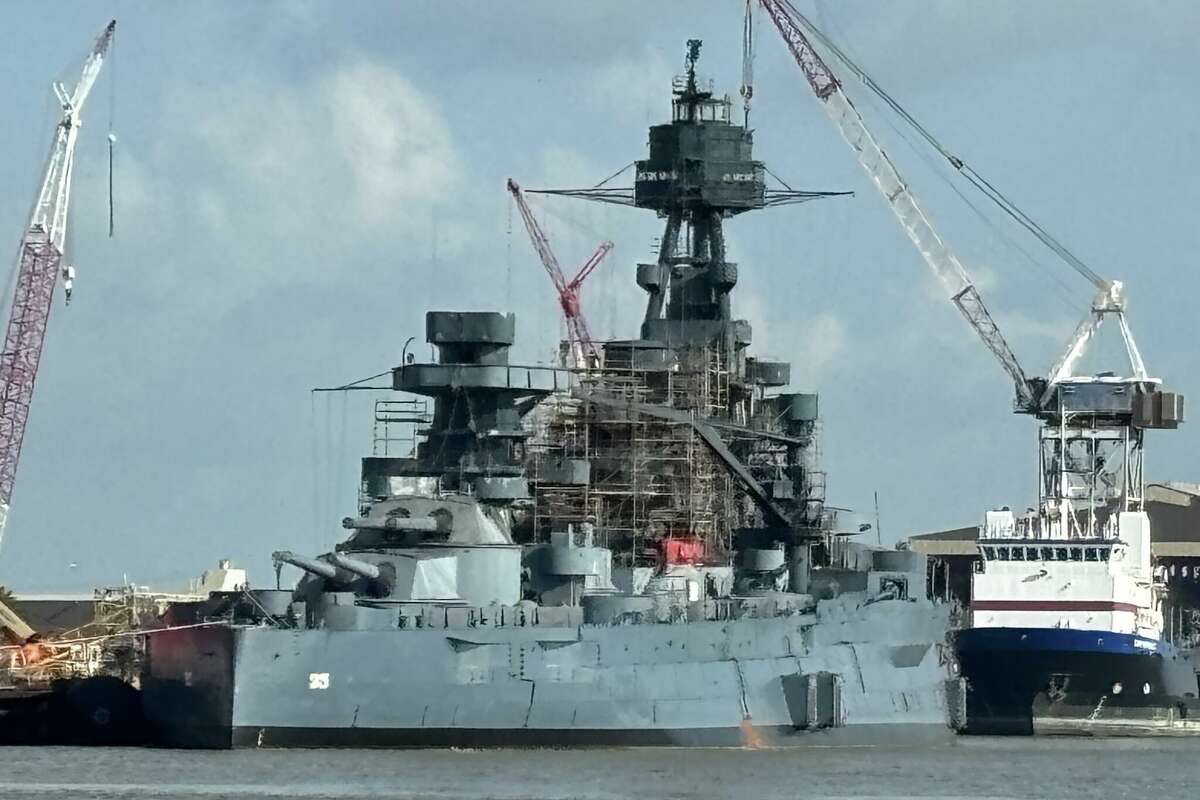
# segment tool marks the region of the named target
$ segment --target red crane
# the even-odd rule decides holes
[[[582,311],[580,294],[583,283],[615,245],[610,241],[604,241],[580,268],[572,279],[568,281],[550,247],[548,239],[538,224],[526,202],[520,187],[515,181],[509,179],[506,186],[514,198],[533,245],[559,296],[559,302],[566,324],[568,342],[575,366],[581,369],[600,365],[600,355],[592,337]]]
[[[57,126],[39,194],[18,250],[17,276],[0,361],[0,540],[7,518],[55,285],[61,275],[68,303],[71,295],[74,267],[63,265],[67,219],[76,142],[80,125],[80,111],[99,73],[115,29],[114,20],[100,34],[84,62],[79,82],[70,93],[62,83],[55,83],[53,88],[61,104],[62,116]]]

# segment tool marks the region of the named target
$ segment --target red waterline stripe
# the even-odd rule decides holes
[[[974,610],[1021,611],[1117,611],[1134,613],[1138,612],[1138,606],[1128,603],[1121,603],[1109,601],[1038,601],[998,600],[996,601],[973,601],[970,607]]]

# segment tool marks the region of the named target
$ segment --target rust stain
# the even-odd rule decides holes
[[[751,749],[760,749],[765,746],[759,734],[754,728],[749,716],[745,716],[740,723],[742,746]]]

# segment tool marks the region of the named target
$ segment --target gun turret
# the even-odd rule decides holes
[[[289,551],[277,551],[272,554],[272,560],[277,563],[286,563],[299,568],[311,574],[330,580],[336,579],[338,570],[335,566],[327,562],[297,555]]]
[[[428,532],[437,532],[439,528],[439,521],[436,517],[427,516],[423,517],[399,517],[373,518],[367,517],[357,518],[345,517],[342,522],[344,528],[353,529]]]

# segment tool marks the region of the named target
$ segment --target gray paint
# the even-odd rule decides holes
[[[730,298],[739,270],[725,258],[723,218],[762,205],[761,169],[751,156],[751,133],[727,121],[729,106],[698,87],[690,67],[685,90],[676,91],[675,120],[651,130],[651,158],[640,166],[634,198],[667,218],[658,264],[638,271],[638,282],[649,294],[642,338],[605,347],[606,364],[573,389],[586,434],[633,445],[588,415],[595,405],[620,428],[641,417],[689,430],[726,477],[702,492],[736,493],[721,525],[710,528],[704,553],[671,557],[654,525],[655,507],[627,521],[620,513],[557,514],[534,493],[531,504],[549,517],[548,531],[514,539],[528,513],[525,417],[549,391],[573,388],[566,371],[510,365],[515,319],[491,312],[430,312],[426,338],[439,352],[435,363],[405,363],[393,371],[394,388],[433,397],[433,417],[423,421],[414,457],[364,460],[361,505],[349,539],[318,560],[290,559],[309,571],[297,585],[285,620],[234,601],[231,623],[151,638],[144,684],[147,713],[171,742],[182,744],[622,744],[814,742],[797,733],[841,729],[843,741],[877,737],[882,729],[948,731],[944,687],[947,608],[926,601],[918,562],[905,558],[875,560],[834,538],[815,449],[816,397],[808,394],[771,398],[764,391],[788,382],[789,363],[746,360],[751,325],[731,317]],[[601,453],[585,464],[565,452],[543,475],[606,493],[602,482],[619,457]],[[615,480],[614,505],[636,504],[642,486],[663,483],[646,494],[691,491],[673,465],[649,482]],[[836,551],[841,569],[810,569],[813,539]],[[705,375],[704,386],[671,383],[681,369]],[[228,615],[230,598],[216,598],[200,617]],[[725,373],[728,385],[707,379],[713,368]],[[626,374],[645,368],[632,392]],[[688,66],[693,67],[700,43],[691,41]]]
[[[153,638],[147,687],[148,712],[176,741],[198,743],[198,702],[221,698],[211,720],[227,746],[236,730],[280,733],[304,728],[314,744],[335,744],[347,729],[413,733],[417,742],[436,745],[454,733],[479,735],[512,732],[512,742],[530,743],[536,731],[622,732],[633,742],[643,733],[689,730],[814,731],[832,724],[860,730],[864,738],[874,738],[882,725],[948,730],[942,645],[948,608],[924,602],[886,601],[865,605],[863,595],[849,595],[819,605],[814,613],[775,618],[636,625],[542,625],[531,618],[482,608],[473,626],[447,627],[447,617],[430,617],[430,627],[383,630],[286,630],[260,626],[172,632],[168,638]],[[797,688],[822,673],[826,687],[817,699],[822,711],[797,700]],[[837,720],[832,715],[832,675],[839,681]],[[791,744],[821,743],[798,736]],[[197,661],[214,664],[197,671]]]

